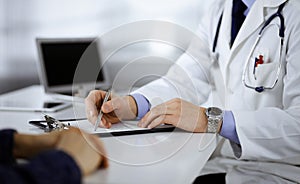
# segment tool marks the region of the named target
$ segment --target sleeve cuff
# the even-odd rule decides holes
[[[50,150],[40,154],[34,158],[27,164],[19,166],[19,170],[20,170],[27,174],[27,176],[33,179],[37,183],[48,183],[58,183],[56,184],[71,183],[80,184],[82,176],[80,169],[77,165],[73,158],[64,152],[59,150]]]
[[[221,127],[220,135],[234,142],[235,143],[240,144],[238,136],[236,131],[235,120],[232,112],[230,111],[224,111],[223,120],[222,129]]]
[[[13,154],[14,138],[13,136],[16,131],[12,129],[7,129],[5,130],[1,130],[0,133],[0,163],[3,164],[13,164],[15,161],[15,157],[14,159]]]
[[[131,95],[134,99],[137,105],[137,111],[138,111],[137,115],[137,119],[140,119],[150,110],[151,106],[148,100],[142,95],[138,93],[134,94],[131,94]]]

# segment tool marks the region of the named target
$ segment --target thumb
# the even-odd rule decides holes
[[[114,108],[111,100],[106,102],[102,105],[101,109],[103,113],[109,113],[115,110],[114,109]]]
[[[122,99],[118,98],[117,98],[110,100],[103,104],[101,109],[103,113],[110,113],[118,109],[120,109],[122,103]]]

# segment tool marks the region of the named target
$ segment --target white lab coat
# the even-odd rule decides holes
[[[209,10],[199,27],[197,35],[201,42],[192,43],[186,53],[182,55],[176,63],[165,76],[143,87],[137,91],[145,96],[153,106],[171,99],[179,97],[199,105],[205,102],[210,95],[209,105],[220,107],[233,112],[236,125],[236,129],[240,142],[240,147],[232,142],[230,146],[228,139],[222,144],[221,157],[210,160],[224,164],[222,166],[216,165],[215,172],[226,170],[229,174],[229,168],[233,168],[238,165],[249,166],[251,170],[264,171],[289,180],[300,182],[300,168],[292,165],[300,165],[300,18],[300,0],[288,0],[282,12],[285,19],[285,35],[282,61],[279,61],[279,50],[280,46],[278,34],[280,22],[276,17],[264,32],[262,39],[256,48],[251,58],[249,67],[247,71],[246,80],[254,86],[261,85],[270,86],[275,79],[278,63],[283,62],[282,68],[278,82],[274,88],[260,93],[245,87],[242,82],[243,69],[251,48],[256,40],[259,30],[268,17],[276,12],[278,8],[285,0],[257,0],[253,5],[241,28],[231,49],[230,48],[231,14],[232,0],[217,0],[213,3],[213,8]],[[223,17],[216,50],[216,54],[212,54],[212,47],[219,18],[223,11]],[[264,55],[265,64],[259,65],[256,69],[257,81],[253,80],[253,65],[254,57],[258,57],[260,54]],[[193,55],[193,60],[189,53]],[[222,158],[227,161],[222,162]]]

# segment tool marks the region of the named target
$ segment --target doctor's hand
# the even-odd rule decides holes
[[[176,98],[152,108],[140,121],[137,126],[144,127],[153,128],[161,124],[170,124],[187,131],[194,132],[206,132],[207,128],[207,118],[205,112],[206,109],[195,105],[189,102]]]
[[[103,102],[106,92],[104,91],[98,90],[94,90],[89,93],[89,94],[85,100],[86,110],[86,115],[88,119],[91,123],[95,124],[99,113],[100,111],[100,107],[103,114],[102,120],[99,126],[105,128],[110,128],[111,124],[120,122],[122,120],[128,120],[135,119],[137,115],[137,106],[133,97],[129,96],[118,97],[113,95],[111,96],[107,102],[103,104]]]

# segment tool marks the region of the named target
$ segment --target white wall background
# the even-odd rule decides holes
[[[95,0],[0,0],[0,93],[33,84],[39,83],[36,66],[37,56],[35,41],[35,37],[73,37],[96,36],[100,35],[120,25],[140,20],[164,20],[173,22],[186,28],[195,31],[206,6],[204,6],[212,1],[196,0]]]

